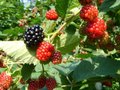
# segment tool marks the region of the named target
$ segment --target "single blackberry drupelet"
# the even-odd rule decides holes
[[[38,25],[34,25],[33,27],[29,27],[25,32],[23,38],[24,36],[24,41],[27,46],[30,47],[36,46],[41,42],[43,41],[44,37],[43,29]]]

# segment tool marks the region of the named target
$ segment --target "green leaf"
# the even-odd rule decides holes
[[[56,23],[57,22],[47,20],[46,23],[46,27],[44,29],[46,33],[50,33],[55,29]]]
[[[63,36],[62,37],[60,41],[61,41],[61,46],[57,49],[60,50],[62,54],[64,54],[72,52],[73,48],[74,50],[75,48],[79,43],[80,39],[79,33],[76,31],[77,32],[70,34],[69,32],[67,35]]]
[[[5,51],[7,54],[8,55],[12,57],[14,59],[12,59],[14,63],[15,61],[16,65],[17,63],[22,64],[28,63],[29,64],[35,64],[39,63],[39,59],[38,61],[36,57],[35,58],[36,50],[32,49],[28,48],[30,49],[27,48],[23,41],[0,41],[0,48],[4,50],[2,51]]]
[[[79,64],[81,62],[68,62],[64,64],[63,62],[63,64],[54,66],[55,69],[59,71],[62,75],[66,76],[70,74],[71,72],[75,70],[75,69]]]
[[[53,90],[65,90],[61,87],[58,87]]]
[[[79,6],[80,5],[79,0],[69,0],[69,5],[68,9],[70,10]]]
[[[8,34],[3,34],[0,30],[0,38],[4,39],[7,35]]]
[[[110,7],[114,8],[120,6],[120,0],[116,0],[116,2]]]
[[[0,73],[1,73],[6,70],[8,69],[6,68],[0,68]]]
[[[24,80],[28,80],[31,76],[32,73],[34,69],[34,65],[33,64],[29,65],[30,64],[24,64],[22,69],[21,72],[22,77]]]
[[[100,76],[100,77],[103,76],[117,74],[117,73],[120,68],[120,61],[110,59],[106,57],[100,56],[95,56],[95,57],[85,60],[83,60],[73,72],[72,78],[73,77],[76,81],[80,82],[79,81],[93,77]]]
[[[3,31],[3,34],[11,35],[18,36],[18,34],[23,34],[24,30],[18,27],[14,27],[16,28],[7,29]]]
[[[117,8],[120,7],[120,0],[105,0],[100,7],[100,11],[109,11]]]
[[[93,72],[94,68],[94,67],[90,61],[91,60],[84,60],[78,65],[79,66],[75,68],[77,69],[75,69],[72,76],[74,80],[79,82],[79,81],[90,78],[91,77],[95,76]]]
[[[56,8],[55,6],[57,13],[58,11],[59,16],[63,18],[65,17],[68,6],[69,0],[56,0]]]
[[[41,74],[40,72],[34,72],[31,74],[31,78],[34,79],[38,79]]]
[[[79,58],[88,58],[93,56],[93,54],[89,53],[87,54],[78,54],[74,57]]]
[[[39,62],[35,67],[35,71],[38,72],[42,71],[42,66]]]
[[[102,76],[107,75],[117,74],[117,73],[120,68],[120,61],[110,59],[105,57],[100,56],[92,58],[93,60],[93,61],[97,64],[93,66],[97,66],[94,71],[94,74],[95,72],[97,76],[104,75]],[[98,64],[100,65],[97,65]]]

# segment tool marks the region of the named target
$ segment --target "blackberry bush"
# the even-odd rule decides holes
[[[24,41],[22,40],[23,36],[19,36],[21,41],[16,41],[19,39],[12,41],[0,41],[0,50],[4,51],[6,55],[2,52],[0,54],[0,61],[3,61],[0,66],[0,90],[24,90],[22,89],[31,90],[120,90],[120,12],[119,8],[120,4],[119,0],[100,0],[105,2],[100,5],[97,0],[31,0],[33,1],[37,1],[35,8],[31,7],[27,12],[27,9],[23,17],[19,20],[18,24],[22,24],[20,26],[24,31],[24,28],[31,25],[36,25],[29,28],[25,31],[24,35]],[[19,29],[16,28],[14,32],[19,32]],[[44,28],[45,36],[44,35],[42,27]],[[41,25],[41,27],[34,24],[38,24],[37,23]],[[4,63],[7,67],[2,67]],[[15,33],[11,34],[11,35],[15,34],[16,37],[18,35]],[[6,71],[6,74],[1,73]],[[14,40],[12,39],[6,39],[9,40]],[[0,31],[1,38],[2,36]]]

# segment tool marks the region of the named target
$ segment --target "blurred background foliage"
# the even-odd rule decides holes
[[[6,38],[7,37],[7,33],[4,33],[4,31],[8,30],[8,31],[10,35],[10,32],[17,28],[18,30],[18,20],[23,17],[24,11],[24,7],[22,3],[21,4],[20,0],[1,0],[0,3],[0,39],[2,39],[2,40]]]

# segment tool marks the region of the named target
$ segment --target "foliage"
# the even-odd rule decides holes
[[[8,70],[15,79],[12,81],[14,82],[10,89],[17,90],[18,87],[22,90],[28,87],[29,80],[39,78],[39,76],[45,74],[46,77],[54,77],[57,82],[57,86],[54,90],[95,90],[95,82],[101,82],[101,83],[105,80],[112,81],[112,87],[108,87],[106,86],[102,88],[105,90],[119,90],[120,88],[120,44],[119,42],[120,38],[116,41],[116,37],[120,35],[120,8],[119,10],[120,4],[120,0],[105,0],[100,6],[95,0],[92,4],[97,5],[99,12],[99,17],[104,19],[107,24],[108,37],[102,40],[90,40],[85,34],[83,30],[86,23],[79,16],[79,12],[82,7],[77,0],[41,0],[36,2],[36,6],[31,10],[29,9],[23,10],[22,4],[17,0],[7,2],[4,0],[0,2],[0,6],[1,4],[2,9],[0,9],[1,13],[7,13],[1,16],[5,16],[4,19],[0,19],[1,20],[0,25],[3,26],[0,33],[0,37],[3,40],[9,40],[7,41],[0,41],[0,48],[6,53],[6,57],[2,58],[5,62],[7,66],[6,69],[0,68],[0,72]],[[62,53],[63,60],[62,58],[62,63],[58,65],[54,65],[50,62],[44,63],[40,62],[36,57],[36,48],[27,48],[23,41],[23,37],[22,36],[25,28],[31,26],[35,24],[39,24],[44,30],[45,36],[46,36],[44,40],[52,43],[56,49]],[[47,20],[45,17],[45,14],[47,10],[52,8],[56,10],[59,16],[58,20],[54,21]],[[19,19],[23,19],[27,22],[21,27],[16,23]],[[21,84],[20,81],[21,77],[25,80],[25,84]],[[9,7],[12,7],[8,9],[8,14],[5,10]],[[46,90],[46,86],[41,89]],[[7,24],[3,24],[6,20]],[[18,4],[21,4],[15,9]],[[13,20],[9,22],[7,20]],[[17,4],[13,2],[16,1]],[[13,3],[12,5],[8,3]],[[23,16],[23,11],[25,12]],[[8,25],[11,24],[11,26]],[[13,12],[15,13],[10,13]]]

